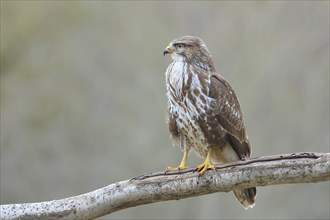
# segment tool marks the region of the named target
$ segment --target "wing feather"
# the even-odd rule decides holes
[[[227,131],[226,136],[227,140],[241,159],[243,159],[250,156],[251,150],[247,134],[246,133],[244,124],[243,117],[240,106],[239,101],[233,89],[227,81],[223,77],[218,74],[213,74],[211,77],[211,84],[209,96],[215,100],[211,104],[212,110],[212,114],[215,115],[216,119],[223,129]]]

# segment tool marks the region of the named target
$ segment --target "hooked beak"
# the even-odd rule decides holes
[[[166,54],[170,54],[173,53],[173,49],[169,46],[167,46],[163,53],[164,57]]]

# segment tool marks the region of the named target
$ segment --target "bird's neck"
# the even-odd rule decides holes
[[[202,69],[206,71],[212,71],[214,67],[208,63],[198,62],[197,62],[192,65],[195,65]]]
[[[208,57],[195,57],[195,58],[191,60],[186,60],[192,65],[194,65],[206,71],[214,71],[214,65],[211,57],[210,56]]]
[[[172,53],[171,56],[172,60],[175,62],[186,62],[186,61],[185,57],[181,56],[176,53]]]

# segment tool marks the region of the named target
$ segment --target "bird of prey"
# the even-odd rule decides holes
[[[181,170],[186,169],[186,161],[191,148],[206,160],[197,168],[201,176],[207,169],[215,169],[213,163],[227,163],[244,159],[249,157],[251,152],[251,148],[244,124],[239,102],[237,97],[233,89],[230,85],[215,69],[213,61],[209,51],[205,44],[200,38],[192,36],[184,36],[171,41],[162,54],[170,54],[173,60],[166,70],[166,84],[168,103],[168,117],[169,131],[174,143],[180,146],[184,153],[182,161],[178,167],[168,167],[166,171]],[[255,203],[256,193],[256,188],[234,189],[233,191],[236,197],[245,209],[253,207]]]

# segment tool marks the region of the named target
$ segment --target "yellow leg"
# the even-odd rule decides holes
[[[186,162],[188,157],[189,149],[186,149],[184,153],[183,158],[179,166],[175,168],[171,167],[167,167],[166,170],[167,171],[174,171],[187,169],[189,167],[186,167]]]
[[[204,172],[209,169],[215,169],[214,165],[212,163],[210,158],[212,149],[210,148],[207,154],[207,156],[205,160],[202,164],[197,167],[197,171],[201,172],[200,173],[200,175],[203,175]]]

